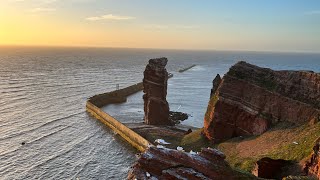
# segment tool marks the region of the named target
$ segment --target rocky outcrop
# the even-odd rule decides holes
[[[319,119],[320,113],[320,74],[309,71],[275,71],[267,68],[263,68],[249,64],[245,62],[239,62],[231,67],[228,73],[224,75],[218,87],[214,92],[209,102],[204,121],[204,135],[209,139],[216,143],[238,136],[249,135],[258,135],[264,132],[272,125],[280,121],[288,121],[297,124],[305,123],[315,118]]]
[[[127,178],[131,180],[136,179],[142,180],[147,179],[169,179],[173,180],[178,179],[202,180],[211,179],[223,180],[226,179],[230,180],[243,179],[258,179],[254,176],[249,174],[245,174],[238,171],[232,169],[224,159],[226,158],[223,153],[215,149],[208,148],[204,148],[199,154],[193,153],[188,153],[176,150],[162,148],[150,147],[145,153],[140,155],[138,162],[132,167]]]
[[[210,97],[210,98],[214,95],[220,84],[222,80],[219,74],[218,73],[212,82],[213,85],[211,90]]]
[[[313,148],[313,152],[309,159],[306,162],[304,166],[304,170],[307,175],[316,178],[320,179],[320,139],[319,137],[316,141],[315,146]]]
[[[145,115],[144,119],[146,124],[153,125],[173,125],[169,119],[169,105],[166,99],[167,93],[167,87],[168,73],[165,67],[168,60],[165,58],[159,58],[157,59],[150,59],[148,64],[144,72],[143,87],[144,96],[143,94],[144,104],[144,109]]]

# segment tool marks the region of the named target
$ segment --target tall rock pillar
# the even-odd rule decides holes
[[[155,59],[150,59],[148,64],[144,72],[143,87],[144,87],[143,91],[144,93],[143,97],[144,101],[144,109],[145,115],[144,120],[146,124],[153,125],[171,125],[171,121],[169,119],[169,106],[167,100],[166,101],[167,89],[168,73],[165,67],[167,63],[167,58],[159,58]]]

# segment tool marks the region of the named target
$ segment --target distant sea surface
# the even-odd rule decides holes
[[[149,59],[157,57],[166,57],[170,60],[166,68],[175,76],[169,80],[168,91],[168,100],[171,110],[186,112],[191,116],[183,124],[202,128],[204,115],[208,101],[213,78],[218,73],[222,75],[228,71],[229,67],[239,60],[243,60],[261,66],[275,69],[308,70],[320,72],[320,54],[292,53],[230,52],[224,51],[192,51],[135,49],[93,48],[38,48],[16,47],[0,47],[0,179],[125,179],[130,166],[134,162],[137,151],[125,142],[104,125],[89,115],[85,110],[85,103],[87,98],[96,94],[115,90],[117,83],[122,88],[142,81],[144,69]],[[120,105],[111,105],[103,108],[122,122],[133,122],[142,121],[143,115],[142,94],[141,92],[129,97],[128,102]],[[178,73],[177,70],[194,64],[198,65],[183,73]]]

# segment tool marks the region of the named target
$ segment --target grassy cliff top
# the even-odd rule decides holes
[[[306,124],[298,126],[283,122],[279,123],[269,130],[261,135],[244,137],[237,137],[219,144],[213,144],[206,139],[202,134],[202,129],[195,130],[191,133],[186,135],[182,132],[165,128],[160,129],[158,128],[153,130],[149,129],[145,129],[145,133],[139,132],[145,137],[152,142],[156,139],[161,138],[172,144],[166,146],[174,149],[179,146],[183,147],[186,152],[192,151],[197,152],[201,151],[201,148],[210,147],[219,149],[226,155],[226,159],[231,166],[237,169],[249,172],[252,170],[256,161],[264,157],[269,157],[275,159],[281,159],[299,162],[308,157],[311,153],[316,139],[320,137],[320,122],[312,125]]]
[[[207,141],[201,134],[201,129],[193,132],[185,136],[181,141],[180,146],[187,150],[199,151],[203,147],[211,147],[216,148],[224,152],[230,165],[238,169],[250,172],[254,166],[256,161],[264,157],[269,157],[275,159],[281,159],[299,162],[306,158],[311,154],[314,143],[317,138],[320,137],[320,123],[312,125],[307,124],[300,126],[296,126],[286,123],[279,123],[268,131],[262,134],[262,135],[246,137],[238,137],[216,145],[214,145]]]
[[[306,124],[301,126],[293,126],[283,123],[281,123],[261,135],[244,138],[236,138],[222,143],[217,146],[217,148],[224,152],[227,157],[227,161],[233,166],[247,171],[251,171],[253,167],[255,162],[261,158],[265,157],[269,157],[275,159],[279,159],[290,160],[294,161],[299,162],[310,155],[315,141],[320,135],[320,122],[314,125],[310,125]]]

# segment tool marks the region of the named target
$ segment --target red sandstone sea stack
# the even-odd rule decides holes
[[[214,87],[214,91],[210,100],[204,120],[204,135],[210,140],[216,143],[238,136],[249,135],[257,135],[261,134],[274,124],[283,121],[290,122],[296,124],[301,124],[315,119],[319,119],[320,113],[320,74],[309,71],[275,71],[267,68],[263,68],[243,62],[239,62],[231,67],[228,73],[224,75],[218,87]]]
[[[143,87],[144,87],[143,91],[144,93],[143,97],[144,101],[144,109],[145,115],[144,120],[146,124],[151,125],[172,125],[172,123],[169,119],[169,105],[166,99],[167,93],[167,89],[168,73],[165,67],[167,63],[167,58],[160,58],[156,59],[150,59],[148,64],[144,72]]]

